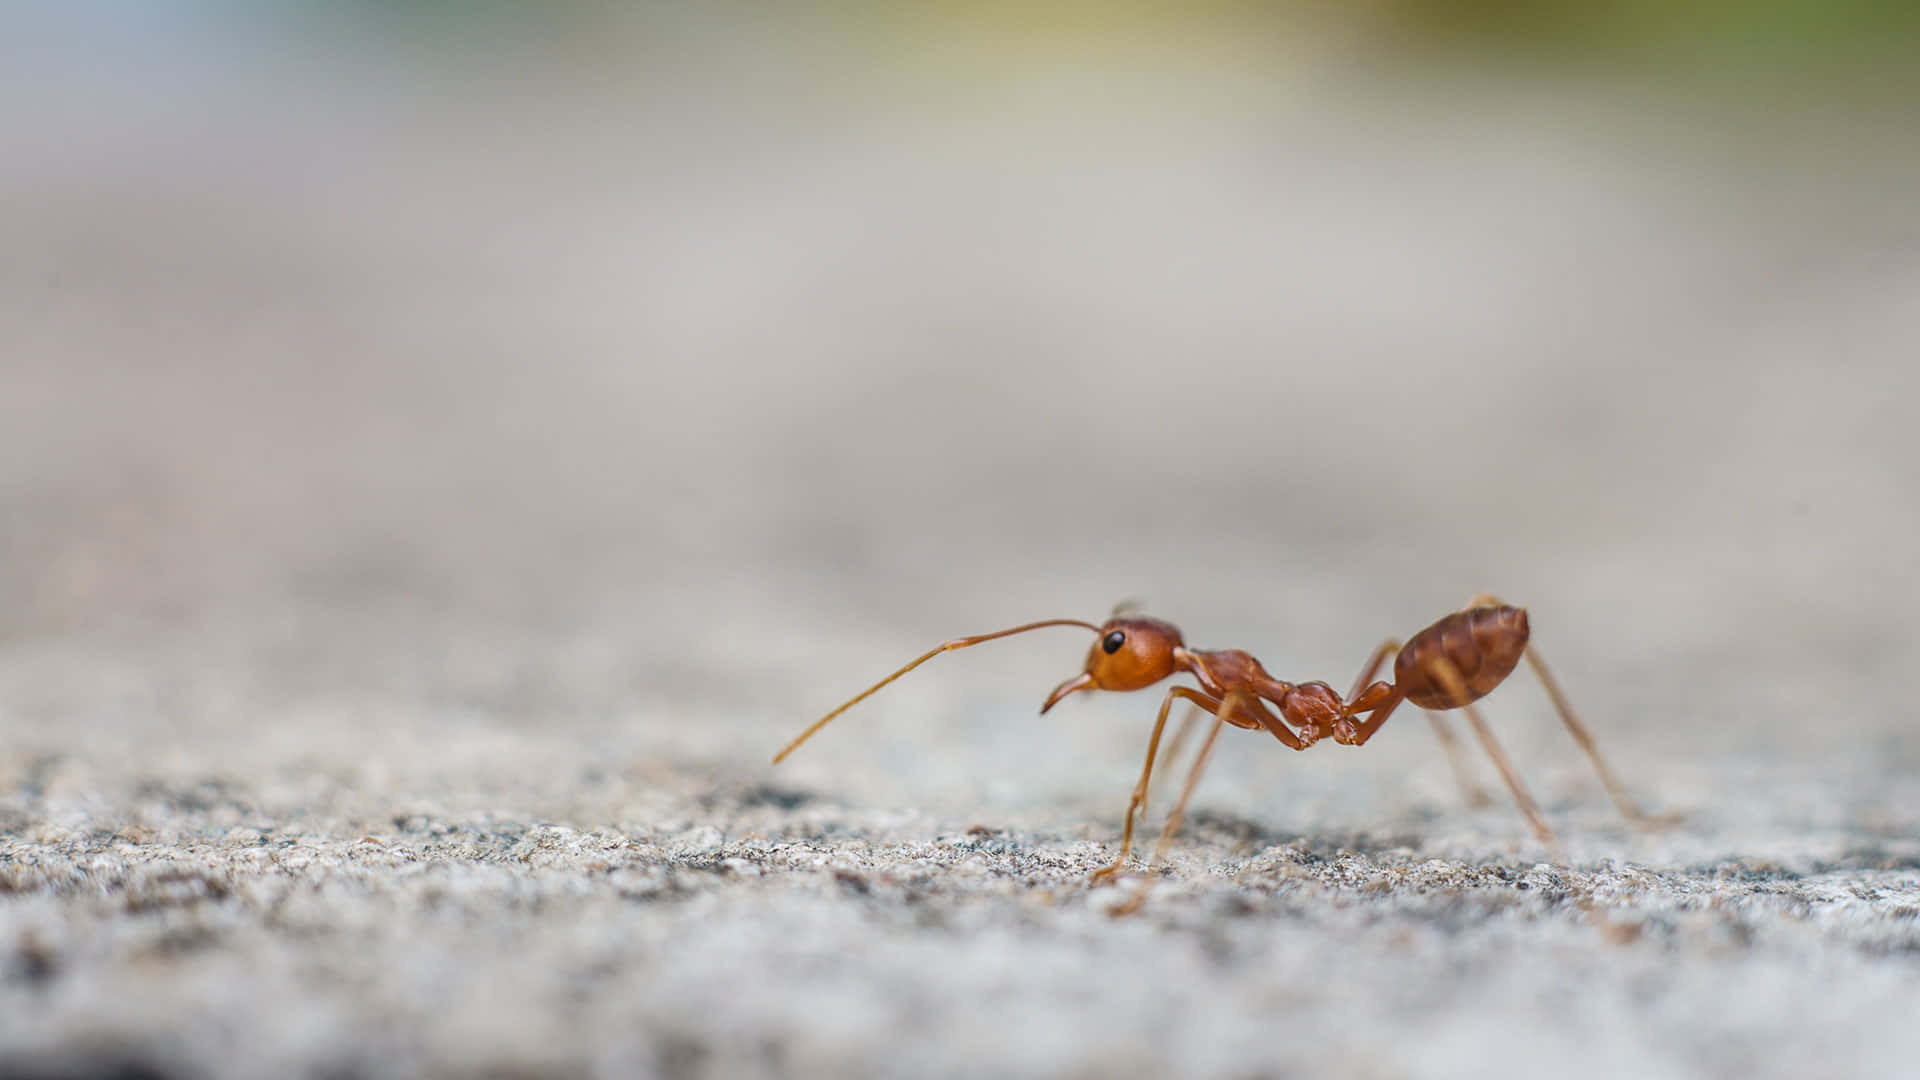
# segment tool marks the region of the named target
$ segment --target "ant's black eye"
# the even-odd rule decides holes
[[[1115,630],[1106,635],[1102,642],[1102,649],[1108,654],[1115,654],[1125,642],[1125,633]]]

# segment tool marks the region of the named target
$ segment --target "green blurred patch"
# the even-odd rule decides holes
[[[1520,52],[1545,52],[1620,59],[1649,58],[1690,59],[1718,63],[1772,65],[1839,59],[1900,58],[1920,42],[1920,5],[1908,0],[1507,0],[1455,0],[1439,3],[1416,0],[1386,0],[1381,9],[1412,40],[1440,44],[1465,41],[1496,45]]]
[[[1920,0],[1349,0],[1197,0],[1185,4],[1155,0],[1057,0],[1051,3],[1021,3],[1016,0],[926,0],[917,4],[852,3],[834,7],[843,14],[923,30],[936,23],[1032,44],[1187,35],[1221,30],[1285,35],[1302,26],[1339,29],[1345,40],[1373,41],[1385,50],[1417,53],[1465,48],[1526,63],[1547,59],[1597,64],[1660,62],[1758,68],[1794,67],[1838,61],[1908,62],[1920,46]]]
[[[1206,63],[1218,44],[1330,42],[1343,51],[1415,59],[1465,56],[1474,62],[1539,68],[1619,68],[1734,77],[1817,71],[1920,78],[1920,0],[1188,0],[916,0],[820,0],[812,4],[685,6],[661,2],[617,4],[599,0],[312,0],[289,9],[331,18],[344,13],[387,37],[432,39],[484,29],[513,36],[593,36],[602,25],[647,26],[668,36],[683,26],[709,24],[754,26],[776,41],[783,34],[829,34],[873,41],[883,49],[958,49],[998,61],[1069,57],[1091,49],[1117,49],[1122,55]]]

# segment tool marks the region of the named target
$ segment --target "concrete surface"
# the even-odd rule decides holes
[[[620,34],[446,63],[319,37],[255,53],[196,38],[71,37],[0,73],[1,100],[61,87],[61,110],[15,110],[0,194],[0,326],[0,1071],[16,1076],[1902,1076],[1920,1068],[1920,746],[1914,723],[1920,272],[1911,131],[1871,114],[1674,104],[1534,83],[1374,84],[1332,62],[1260,79],[1236,64],[916,73],[803,36],[773,46],[740,30],[624,63]],[[1359,752],[1230,732],[1145,911],[1122,921],[1084,875],[1109,858],[1155,702],[1145,693],[1032,712],[1086,648],[1080,632],[1055,629],[941,658],[850,714],[776,771],[770,754],[825,709],[941,638],[1143,598],[1201,645],[1251,648],[1278,674],[1344,683],[1378,639],[1411,632],[1486,587],[1530,607],[1537,638],[1638,794],[1687,818],[1656,836],[1623,827],[1534,687],[1517,679],[1488,709],[1569,849],[1553,866],[1509,806],[1465,807],[1416,712]]]

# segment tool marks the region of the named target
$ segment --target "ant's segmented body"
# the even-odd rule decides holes
[[[1504,681],[1524,658],[1542,682],[1567,728],[1588,756],[1620,811],[1637,824],[1654,823],[1629,798],[1537,652],[1529,647],[1530,629],[1526,611],[1485,594],[1400,643],[1389,639],[1377,648],[1344,698],[1325,682],[1289,683],[1274,677],[1247,651],[1188,649],[1177,626],[1139,615],[1117,615],[1101,625],[1070,619],[1044,620],[989,634],[951,640],[916,659],[814,723],[775,757],[775,764],[843,712],[935,655],[1046,626],[1079,626],[1097,633],[1081,673],[1055,687],[1040,708],[1043,714],[1072,693],[1093,689],[1122,692],[1143,689],[1177,674],[1191,674],[1198,687],[1172,686],[1165,694],[1150,737],[1145,764],[1128,806],[1119,857],[1093,875],[1095,882],[1110,880],[1122,870],[1130,853],[1135,819],[1144,806],[1161,738],[1174,700],[1186,700],[1214,717],[1147,865],[1158,860],[1175,833],[1223,725],[1268,732],[1290,749],[1305,750],[1324,739],[1351,746],[1365,745],[1404,701],[1426,710],[1471,799],[1478,794],[1466,782],[1455,741],[1438,713],[1461,709],[1542,843],[1557,848],[1555,836],[1474,704]],[[1373,680],[1389,656],[1394,657],[1393,682]],[[1145,884],[1120,910],[1132,911],[1144,896]]]

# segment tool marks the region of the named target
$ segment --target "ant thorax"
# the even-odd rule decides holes
[[[1276,682],[1252,654],[1242,650],[1223,650],[1199,650],[1187,652],[1191,659],[1189,666],[1196,678],[1207,692],[1216,696],[1238,689],[1251,690],[1257,686]]]

